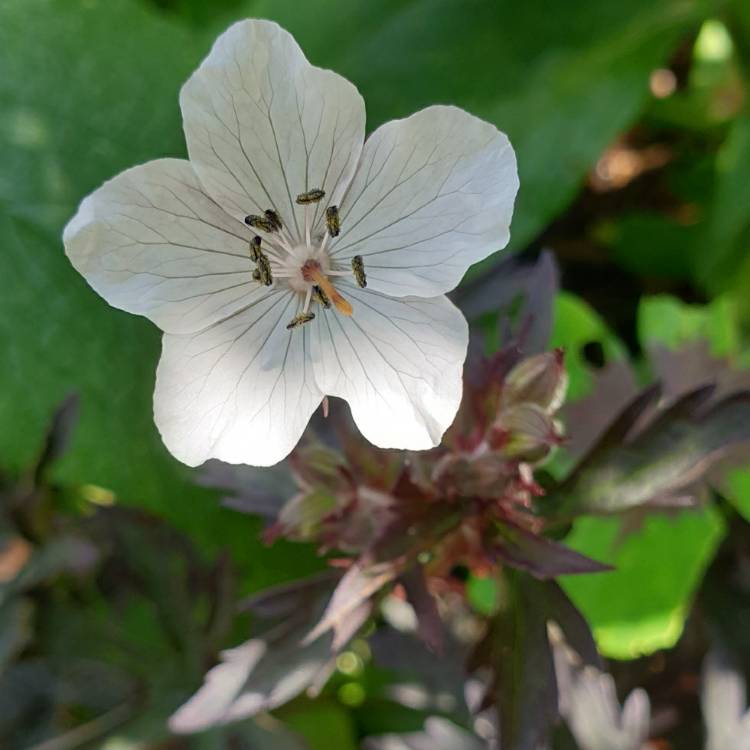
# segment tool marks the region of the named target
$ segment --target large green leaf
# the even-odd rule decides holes
[[[709,305],[691,305],[671,296],[661,295],[647,297],[641,300],[638,310],[638,332],[641,343],[647,348],[660,345],[675,349],[691,341],[706,339],[711,344],[711,353],[716,356],[735,356],[739,354],[740,346],[740,334],[736,300],[730,295],[726,294],[714,299]]]
[[[694,27],[714,4],[703,0],[674,0],[592,4],[582,0],[566,3],[564,12],[556,12],[543,0],[520,3],[509,0],[416,0],[406,3],[397,0],[375,3],[326,0],[322,3],[300,3],[295,0],[261,0],[247,2],[248,14],[277,19],[297,36],[312,61],[335,68],[359,85],[367,103],[369,128],[436,102],[454,103],[494,122],[508,133],[519,155],[521,190],[513,227],[513,245],[520,248],[572,199],[584,175],[606,146],[633,120],[648,97],[648,75],[666,58],[681,34]]]
[[[65,258],[59,234],[83,195],[127,166],[163,155],[179,155],[184,151],[177,100],[179,87],[201,56],[208,43],[128,0],[76,3],[59,0],[9,0],[0,4],[0,347],[4,361],[0,373],[0,466],[26,466],[33,461],[53,410],[71,390],[81,394],[81,420],[57,474],[63,480],[98,484],[112,489],[126,502],[135,502],[164,514],[211,550],[230,544],[241,561],[260,555],[256,523],[220,508],[212,493],[193,487],[190,474],[167,454],[152,423],[151,393],[159,350],[159,332],[146,321],[109,308],[85,283]],[[252,572],[257,586],[301,570],[312,559],[301,550],[295,559],[280,545]]]
[[[716,185],[706,224],[704,243],[710,251],[697,256],[699,275],[712,289],[724,289],[736,285],[736,270],[746,263],[748,248],[750,244],[750,208],[743,198],[750,161],[750,115],[746,114],[734,122],[719,154],[716,164]]]
[[[572,576],[562,579],[563,587],[592,627],[600,649],[605,656],[627,659],[674,645],[681,633],[692,595],[724,534],[725,526],[720,513],[710,506],[701,511],[685,511],[674,517],[651,515],[644,520],[642,528],[636,533],[621,537],[623,522],[621,518],[582,518],[577,521],[565,543],[584,554],[612,563],[615,571],[588,576]]]

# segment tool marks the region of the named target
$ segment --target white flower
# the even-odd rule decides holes
[[[518,181],[514,153],[506,137],[493,126],[453,107],[435,106],[382,126],[364,142],[365,107],[355,87],[337,74],[310,65],[291,35],[270,21],[242,21],[223,33],[179,96],[190,161],[163,158],[125,171],[87,197],[63,233],[67,255],[93,288],[113,306],[148,317],[165,332],[154,397],[154,417],[166,446],[182,462],[196,466],[212,456],[233,463],[271,465],[290,453],[325,394],[346,398],[363,436],[383,448],[424,449],[437,445],[458,410],[468,334],[464,317],[444,295],[456,286],[468,267],[506,244]]]

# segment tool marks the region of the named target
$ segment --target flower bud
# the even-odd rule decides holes
[[[336,498],[328,492],[317,490],[300,493],[291,498],[282,508],[278,517],[279,530],[286,538],[302,541],[310,541],[317,540],[324,519],[337,508]]]
[[[549,414],[556,412],[563,403],[568,383],[568,377],[564,365],[564,351],[559,348],[552,352],[547,352],[527,358],[514,367],[507,376],[503,385],[502,402],[504,408],[525,402],[533,403]]]
[[[521,403],[504,409],[489,429],[487,439],[491,448],[498,451],[508,458],[532,462],[536,462],[546,457],[552,447],[560,443],[562,436],[559,426],[542,407],[534,403]]]

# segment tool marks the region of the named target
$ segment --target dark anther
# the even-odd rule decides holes
[[[338,207],[334,205],[327,207],[325,214],[328,232],[331,237],[337,237],[340,233],[340,221]]]
[[[329,309],[331,305],[329,298],[326,294],[318,285],[314,285],[312,298],[324,307],[324,308]]]
[[[261,283],[266,286],[272,286],[273,280],[269,258],[265,254],[261,253],[258,262],[257,270],[259,271]]]
[[[318,189],[313,189],[300,194],[296,198],[296,202],[301,205],[316,203],[320,201],[325,195],[325,191]]]
[[[300,326],[311,321],[316,317],[314,313],[309,312],[307,313],[302,313],[296,316],[287,324],[286,328],[289,330]]]
[[[367,280],[362,256],[356,255],[351,260],[352,269],[357,285],[362,288],[367,287]]]
[[[277,212],[271,209],[264,210],[265,219],[269,222],[273,229],[279,231],[282,227],[282,223],[280,218]]]
[[[262,253],[261,248],[261,237],[257,235],[252,238],[250,245],[250,252],[252,260],[257,263],[259,260]]]
[[[256,215],[247,215],[244,220],[246,224],[256,229],[259,229],[269,233],[273,232],[276,228],[274,224],[266,218]]]

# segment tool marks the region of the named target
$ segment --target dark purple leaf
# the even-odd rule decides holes
[[[406,593],[407,599],[414,609],[417,620],[417,634],[430,650],[442,654],[445,638],[443,622],[438,611],[436,600],[428,589],[423,567],[417,564],[400,577]]]
[[[54,462],[61,457],[67,448],[79,416],[79,398],[77,394],[71,394],[62,402],[55,412],[45,438],[41,452],[34,469],[34,476],[37,483],[41,482],[45,473]]]
[[[544,611],[548,622],[554,622],[561,629],[567,643],[576,653],[582,663],[598,668],[602,668],[602,660],[599,654],[594,637],[588,624],[582,614],[575,606],[561,587],[554,581],[548,581],[541,585],[532,586],[527,589],[529,599],[532,605]]]
[[[565,404],[562,411],[562,417],[566,427],[565,452],[577,461],[589,452],[620,413],[640,392],[633,369],[629,362],[623,359],[610,362],[596,374],[592,391],[584,398]]]
[[[388,561],[363,568],[360,563],[354,563],[347,571],[338,584],[332,595],[320,620],[305,638],[305,643],[315,642],[321,635],[332,629],[336,631],[341,628],[345,628],[347,619],[360,609],[369,599],[377,594],[387,585],[396,579],[404,566],[398,561]]]
[[[548,639],[546,612],[538,605],[539,597],[528,595],[539,584],[521,575],[508,576],[508,603],[494,619],[487,637],[492,639],[490,647],[491,660],[490,664],[494,677],[492,691],[499,718],[503,750],[536,750],[546,739],[550,726],[557,718],[557,693],[552,654]]]
[[[5,602],[0,601],[0,674],[5,668],[26,645],[32,637],[32,618],[34,610],[34,606],[31,600],[26,598],[17,597]]]
[[[500,314],[500,324],[504,326],[508,322],[511,309],[516,307],[519,299],[523,300],[519,308],[515,310],[516,328],[515,333],[522,338],[523,351],[527,354],[543,351],[548,345],[551,332],[554,300],[559,287],[559,271],[553,253],[545,250],[534,263],[525,263],[516,257],[508,257],[488,272],[461,286],[453,294],[453,299],[471,321],[487,313],[495,312]]]
[[[707,384],[714,384],[716,388],[716,398],[721,399],[738,391],[750,389],[750,369],[735,369],[727,359],[713,357],[710,345],[706,340],[698,340],[686,344],[679,349],[675,350],[656,344],[648,347],[648,357],[656,378],[662,385],[665,397],[670,400],[674,400],[686,393]]]
[[[47,583],[64,574],[80,575],[89,572],[99,560],[99,552],[92,542],[80,534],[61,534],[59,537],[33,549],[33,553],[14,578],[0,585],[0,604],[17,594]]]
[[[188,734],[232,723],[278,707],[297,696],[329,670],[331,662],[331,637],[327,636],[306,645],[299,644],[305,629],[299,626],[291,628],[284,627],[281,633],[270,633],[266,637],[256,638],[221,654],[221,663],[207,673],[203,686],[170,718],[170,727],[175,733]]]
[[[231,465],[215,460],[210,460],[196,472],[196,483],[202,486],[229,492],[221,501],[224,506],[243,513],[274,519],[286,500],[298,491],[287,467],[283,463],[273,467],[263,469],[242,465]]]
[[[449,710],[453,716],[468,720],[470,715],[464,691],[466,647],[446,634],[443,651],[438,658],[427,649],[423,641],[411,633],[406,633],[390,628],[379,628],[369,640],[374,664],[379,668],[392,672],[395,676],[386,689],[387,698],[407,707],[417,710]]]
[[[490,673],[483,707],[495,706],[499,719],[503,750],[534,750],[544,746],[550,727],[558,719],[557,688],[549,625],[553,622],[579,653],[581,662],[597,667],[601,664],[592,635],[586,622],[554,581],[540,581],[522,574],[515,573],[504,578],[504,606],[492,620],[486,635],[476,648],[469,661],[469,668],[478,675]]]
[[[533,533],[509,521],[498,524],[495,550],[501,559],[511,566],[525,571],[542,580],[556,577],[561,575],[602,572],[613,569],[610,566],[591,559],[555,541]]]
[[[666,497],[683,495],[686,489],[705,479],[707,472],[720,461],[741,448],[750,446],[750,393],[743,391],[706,408],[708,389],[700,389],[684,396],[667,409],[658,413],[649,423],[634,434],[627,426],[647,405],[649,393],[645,392],[607,432],[597,445],[564,482],[548,494],[546,502],[556,520],[566,520],[582,513],[618,513]]]
[[[599,455],[614,447],[620,446],[633,431],[638,423],[652,413],[661,396],[661,387],[657,383],[645,389],[626,402],[607,423],[606,427],[599,435],[588,452],[575,469],[580,470],[587,464],[596,460]]]
[[[220,501],[221,505],[229,509],[248,515],[253,515],[272,520],[275,519],[284,502],[280,495],[260,490],[254,491],[250,490],[246,490],[244,494],[240,496],[223,496]]]
[[[321,596],[332,590],[340,575],[337,571],[327,570],[313,576],[303,579],[280,584],[253,594],[243,599],[238,606],[239,611],[248,611],[262,618],[272,619],[285,617],[316,605]]]
[[[340,622],[333,627],[333,640],[331,646],[331,651],[336,653],[343,649],[357,634],[371,616],[373,609],[373,602],[369,600],[364,601],[351,611],[348,617],[344,621]]]
[[[276,626],[236,648],[223,652],[220,663],[206,674],[202,688],[170,718],[170,726],[176,733],[194,733],[213,727],[232,723],[281,706],[308,689],[319,690],[335,668],[335,657],[356,634],[370,614],[370,601],[365,601],[349,610],[346,620],[335,625],[330,632],[323,632],[319,638],[306,637],[313,623],[320,619],[325,600],[318,591],[317,606],[303,608],[290,612],[283,608],[284,619]],[[275,598],[273,593],[266,604]]]

